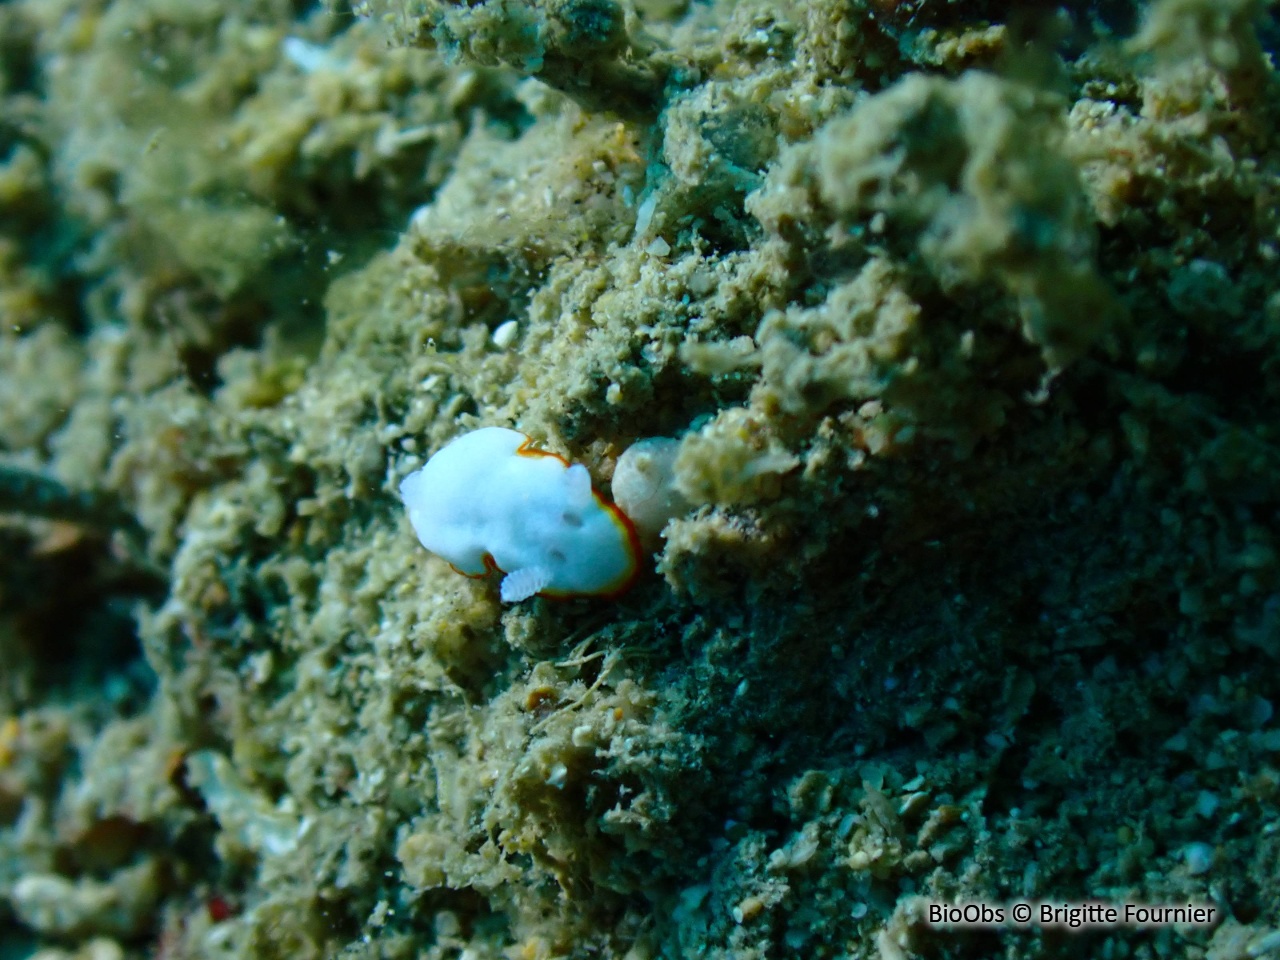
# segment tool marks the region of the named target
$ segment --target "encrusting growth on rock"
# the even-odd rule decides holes
[[[662,93],[677,63],[642,30],[627,5],[616,0],[482,0],[462,4],[453,0],[425,0],[408,12],[385,0],[366,0],[359,7],[375,15],[383,11],[406,44],[440,49],[447,55],[480,66],[504,65],[568,94],[588,109],[635,118],[650,118],[660,109]]]

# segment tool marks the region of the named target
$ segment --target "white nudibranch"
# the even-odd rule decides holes
[[[615,596],[627,590],[639,575],[641,548],[633,523],[623,512],[593,489],[587,468],[535,447],[531,438],[514,430],[490,426],[462,435],[446,445],[400,484],[400,494],[421,544],[450,563],[459,573],[476,578],[501,573],[500,599],[511,604],[535,595],[552,597]]]

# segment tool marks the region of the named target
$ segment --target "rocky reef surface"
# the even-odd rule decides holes
[[[353,6],[284,0],[15,0],[0,5],[0,959],[551,958],[1280,957],[1280,283],[1280,95],[1276,6],[1259,0],[1073,0],[1059,7],[968,0],[370,0]],[[418,546],[396,494],[397,482],[462,430],[511,425],[588,468],[605,492],[621,452],[643,437],[678,439],[668,479],[686,511],[666,526],[644,579],[622,599],[500,603],[493,582],[463,578]],[[944,927],[929,921],[928,904],[1204,904],[1212,924]]]

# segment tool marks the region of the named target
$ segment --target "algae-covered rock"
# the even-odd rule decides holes
[[[136,936],[148,926],[159,892],[154,864],[145,864],[141,868],[128,871],[109,885],[85,881],[75,884],[55,875],[30,875],[22,877],[13,887],[12,901],[19,920],[39,933],[62,938],[83,938],[91,934],[106,934],[119,938]]]
[[[349,6],[258,0],[18,0],[0,6],[0,955],[55,957],[431,958],[1060,956],[1263,956],[1274,949],[1280,615],[1278,183],[1274,6],[1252,0],[1019,5],[858,0],[374,0]],[[523,430],[541,450],[586,465],[597,493],[634,511],[649,555],[637,586],[618,599],[501,603],[492,580],[466,578],[420,548],[395,493],[401,479],[461,432],[494,424]],[[1213,925],[955,928],[930,921],[931,904],[1197,904],[1216,911]]]
[[[392,23],[399,38],[411,45],[439,48],[446,56],[485,66],[505,65],[569,94],[590,108],[628,115],[649,115],[659,108],[663,89],[675,65],[672,56],[659,50],[618,0],[483,0],[477,3],[429,0],[370,0],[359,5],[361,11]]]

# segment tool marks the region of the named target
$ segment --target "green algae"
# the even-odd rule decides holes
[[[1101,955],[1253,956],[1274,948],[1277,653],[1280,649],[1276,515],[1277,103],[1262,3],[1167,0],[1147,6],[1077,4],[1038,27],[986,3],[372,2],[358,13],[260,0],[22,0],[0,8],[0,449],[28,494],[0,500],[0,951],[55,957],[786,957],[1061,955],[1053,932],[937,930],[922,919],[927,900],[1213,902],[1227,918],[1217,929],[1093,930],[1077,944]],[[672,480],[694,509],[668,526],[650,576],[621,601],[499,605],[494,591],[419,550],[394,495],[397,481],[461,429],[510,423],[607,479],[619,454],[639,437],[681,436]],[[128,515],[161,586],[133,582],[138,561],[101,536],[97,503]],[[138,655],[104,644],[71,605],[133,619]],[[47,667],[70,650],[96,668],[56,684]]]

